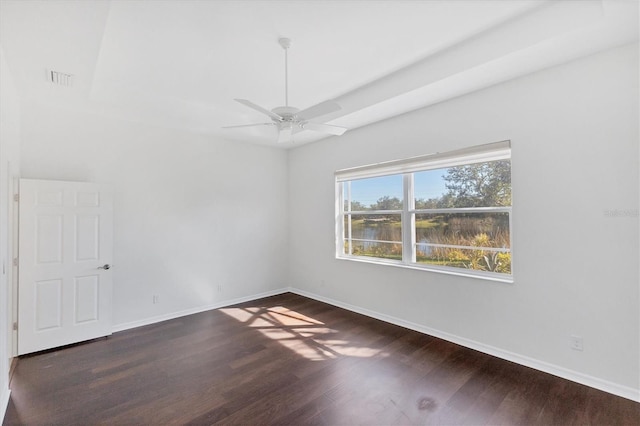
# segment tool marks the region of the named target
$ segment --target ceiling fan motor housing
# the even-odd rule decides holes
[[[282,117],[281,121],[286,122],[293,122],[297,121],[297,115],[300,110],[298,108],[286,106],[277,107],[273,109],[272,108],[272,112]]]
[[[291,46],[291,39],[283,37],[284,38],[279,38],[279,40],[278,41],[282,48],[287,49]]]

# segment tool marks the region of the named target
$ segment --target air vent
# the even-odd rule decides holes
[[[61,72],[52,70],[47,70],[47,78],[48,82],[55,85],[69,87],[72,85],[73,75],[71,74]]]

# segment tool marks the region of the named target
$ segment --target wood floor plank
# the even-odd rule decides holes
[[[177,425],[240,424],[325,425],[348,424],[424,424],[623,425],[640,425],[640,404],[438,339],[293,294],[288,293],[117,333],[107,338],[18,358],[11,382],[12,394],[3,425],[78,424],[163,424]]]

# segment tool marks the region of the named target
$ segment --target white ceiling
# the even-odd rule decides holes
[[[233,101],[234,97],[248,99],[269,109],[284,104],[284,53],[276,40],[287,36],[294,42],[289,52],[289,103],[302,109],[328,99],[336,99],[344,109],[321,120],[353,129],[601,50],[638,40],[638,0],[543,1],[539,0],[399,1],[281,1],[131,0],[37,1],[0,0],[0,43],[21,95],[27,100],[80,109],[133,121],[208,134],[228,139],[276,145],[275,129],[268,127],[221,129],[226,125],[268,122],[265,116]],[[45,79],[47,68],[74,74],[72,88],[54,87]],[[296,135],[294,143],[280,144],[289,147],[322,139],[327,136],[307,130]]]

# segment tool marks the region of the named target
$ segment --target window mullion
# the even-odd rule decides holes
[[[403,176],[403,201],[402,224],[403,263],[416,263],[415,244],[415,215],[411,211],[415,209],[413,177],[413,173],[405,173]]]
[[[350,180],[347,184],[347,198],[348,202],[347,207],[349,213],[347,222],[348,226],[347,232],[348,242],[348,253],[350,256],[353,252],[352,241],[352,217],[351,212],[352,208],[351,199],[351,183]]]
[[[344,249],[345,234],[344,233],[344,195],[344,183],[338,183],[336,186],[336,205],[335,244],[336,253],[339,255],[341,254],[345,254]]]

